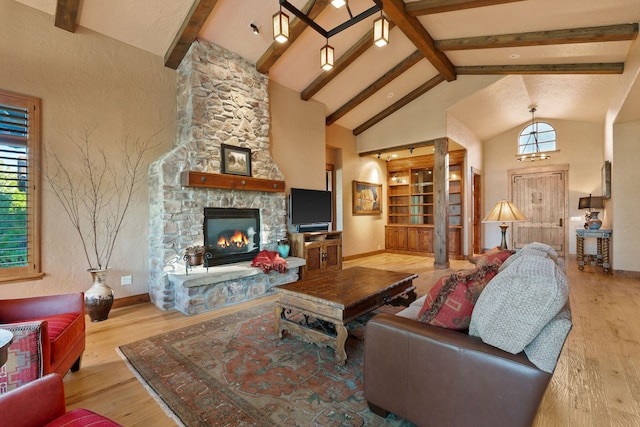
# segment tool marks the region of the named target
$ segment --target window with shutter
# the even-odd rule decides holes
[[[0,91],[0,282],[35,279],[41,277],[39,245],[39,206],[40,134],[40,99]]]

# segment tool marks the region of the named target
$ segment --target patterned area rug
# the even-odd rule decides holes
[[[150,387],[185,426],[197,426],[412,426],[407,422],[390,416],[385,420],[370,412],[363,396],[363,345],[364,325],[376,312],[364,316],[349,324],[349,337],[346,344],[348,358],[345,366],[336,366],[333,350],[306,343],[285,334],[282,340],[277,339],[274,329],[274,304],[268,303],[250,309],[156,336],[120,347],[121,352],[146,386]],[[397,312],[398,308],[383,306],[380,311]]]

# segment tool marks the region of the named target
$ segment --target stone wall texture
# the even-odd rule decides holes
[[[177,135],[175,147],[149,166],[150,193],[150,224],[149,259],[150,277],[149,292],[152,302],[162,309],[176,308],[177,293],[168,279],[168,273],[184,270],[183,251],[190,246],[203,244],[204,207],[258,208],[261,215],[261,249],[275,250],[278,239],[286,238],[286,194],[184,187],[180,183],[180,173],[187,170],[221,174],[221,143],[251,149],[252,177],[280,180],[285,179],[270,155],[268,77],[258,72],[254,65],[237,55],[207,42],[195,41],[178,69],[177,96]],[[244,294],[254,296],[259,293],[248,289]]]

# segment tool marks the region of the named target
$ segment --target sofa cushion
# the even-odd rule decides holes
[[[563,346],[567,336],[572,327],[570,310],[567,303],[563,309],[550,321],[544,327],[532,342],[525,347],[524,351],[528,359],[540,369],[549,373],[553,373]]]
[[[480,294],[489,281],[497,274],[498,268],[496,264],[491,263],[470,271],[457,272],[440,278],[428,293],[418,317],[418,321],[432,325],[455,330],[464,330],[468,329],[471,316],[474,306]]]
[[[510,263],[509,267],[501,271],[485,288],[479,298],[472,314],[469,329],[469,335],[480,337],[483,342],[514,354],[521,352],[540,332],[548,322],[557,315],[568,299],[568,283],[563,270],[557,266],[553,260],[545,256],[523,254]]]
[[[44,367],[42,363],[42,322],[37,321],[0,325],[1,328],[9,330],[13,333],[13,341],[8,350],[8,356],[6,364],[0,368],[0,394],[7,392],[41,377],[44,373]]]
[[[79,408],[70,411],[53,421],[45,425],[44,427],[84,427],[88,426],[95,427],[117,427],[121,425],[103,416],[86,409]]]

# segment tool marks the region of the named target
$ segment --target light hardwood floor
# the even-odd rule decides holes
[[[567,260],[567,272],[571,288],[570,297],[574,326],[565,345],[553,378],[538,413],[534,426],[640,426],[640,329],[636,316],[640,316],[640,280],[602,274],[600,269],[588,266],[583,273],[577,269],[575,258]],[[118,346],[174,329],[180,328],[274,299],[273,296],[208,313],[188,317],[176,311],[162,311],[149,303],[112,310],[108,321],[87,324],[86,348],[80,372],[66,374],[64,381],[68,408],[84,407],[108,416],[126,426],[175,426],[174,422],[167,416],[128,369],[115,350]],[[383,254],[346,262],[343,267],[360,266],[419,273],[419,278],[415,281],[419,295],[424,294],[438,277],[449,271],[432,269],[433,259],[414,256]],[[451,261],[451,270],[473,267],[465,261]]]

